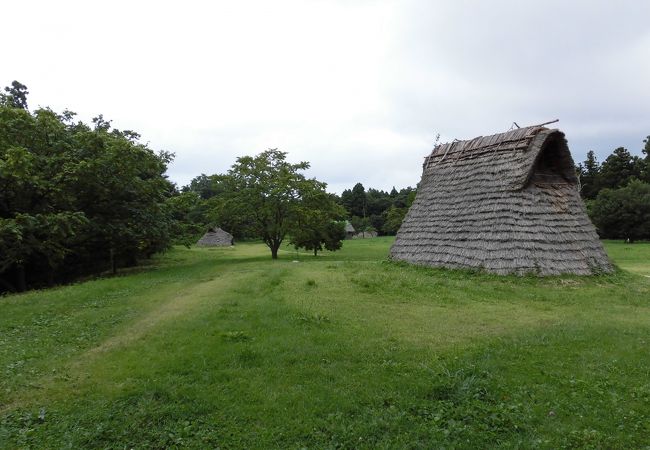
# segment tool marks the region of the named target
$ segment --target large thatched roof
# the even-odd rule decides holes
[[[494,135],[444,144],[436,147],[424,162],[422,179],[414,202],[404,220],[391,249],[391,258],[424,265],[455,268],[477,268],[501,274],[514,273],[537,273],[543,275],[569,273],[582,275],[612,271],[611,266],[586,211],[579,194],[573,161],[563,133],[558,130],[535,126]]]
[[[204,246],[208,247],[215,246],[229,246],[234,245],[234,241],[233,236],[229,233],[217,227],[213,227],[206,232],[204,236],[197,242],[197,246]]]

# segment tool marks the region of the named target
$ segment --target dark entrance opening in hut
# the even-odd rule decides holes
[[[575,173],[574,164],[565,140],[555,136],[551,136],[547,141],[539,155],[532,174],[531,181],[537,184],[569,184],[574,185],[578,182]]]

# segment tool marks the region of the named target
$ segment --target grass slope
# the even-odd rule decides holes
[[[648,351],[650,324],[650,244],[605,243],[611,256],[624,269],[611,276],[592,277],[518,278],[414,267],[384,261],[392,239],[347,241],[341,251],[316,257],[286,249],[278,261],[271,261],[268,250],[260,244],[244,244],[228,249],[176,249],[139,272],[55,289],[0,298],[0,448],[429,448],[433,447],[626,448],[647,446],[650,433],[650,361]]]

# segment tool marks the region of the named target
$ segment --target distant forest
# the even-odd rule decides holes
[[[357,231],[374,231],[381,235],[395,235],[415,197],[417,188],[408,187],[387,192],[356,183],[339,196],[325,192],[325,183],[306,178],[301,172],[310,166],[308,162],[293,164],[286,162],[286,153],[271,149],[255,157],[240,157],[227,174],[199,175],[187,185],[179,188],[167,179],[166,170],[174,154],[154,151],[140,141],[139,133],[116,129],[100,114],[88,124],[76,120],[72,111],[55,112],[47,107],[29,111],[27,86],[15,81],[0,93],[0,291],[15,291],[67,282],[133,265],[176,244],[192,245],[210,227],[217,225],[241,239],[261,239],[269,246],[274,258],[286,237],[293,245],[317,252],[323,249],[335,250],[340,247],[344,222],[348,219]],[[650,239],[650,139],[648,135],[638,157],[621,147],[615,150],[600,164],[592,150],[576,168],[583,198],[601,237],[633,241]]]
[[[394,188],[389,192],[370,188],[366,190],[361,183],[356,183],[352,188],[344,190],[340,196],[331,193],[336,202],[345,209],[345,219],[349,220],[357,232],[366,231],[374,231],[381,235],[395,235],[404,217],[415,197],[415,188],[408,187],[398,190]],[[182,187],[176,199],[174,200],[176,219],[185,228],[178,230],[177,236],[184,236],[193,239],[211,224],[217,223],[238,238],[254,238],[255,236],[247,233],[247,229],[234,222],[223,212],[221,197],[227,189],[224,182],[224,175],[219,174],[211,175],[202,174],[196,177],[186,186]]]

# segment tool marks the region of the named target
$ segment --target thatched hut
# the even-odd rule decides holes
[[[356,231],[350,222],[346,220],[345,224],[345,228],[346,238],[344,239],[352,239],[356,233]]]
[[[391,258],[429,266],[455,268],[476,268],[499,274],[518,274],[533,273],[541,275],[572,274],[586,275],[611,271],[612,267],[605,253],[580,197],[574,164],[564,134],[556,129],[532,126],[490,136],[438,145],[424,161],[422,177],[415,200],[404,220],[390,251]]]
[[[197,242],[197,246],[207,247],[228,246],[234,245],[234,239],[232,235],[218,227],[213,227],[208,230],[201,239]]]
[[[353,235],[352,239],[359,239],[374,238],[378,236],[378,233],[375,231],[369,230],[371,231],[362,231],[357,233]]]

